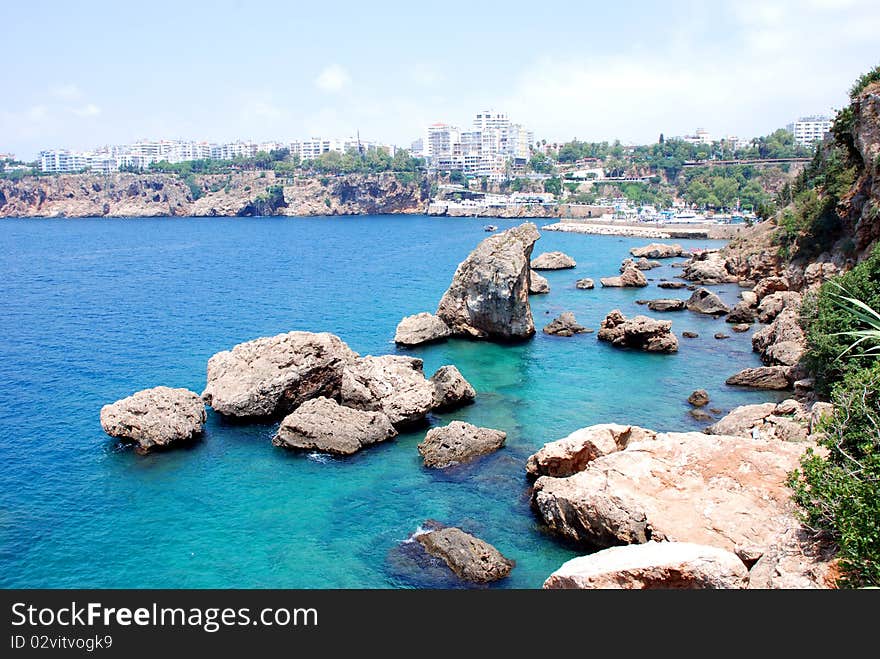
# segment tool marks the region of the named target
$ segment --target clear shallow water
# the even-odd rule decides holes
[[[767,400],[774,394],[736,390],[723,384],[728,374],[760,362],[750,349],[750,333],[735,335],[726,323],[688,312],[667,313],[676,332],[699,331],[699,340],[682,339],[678,355],[653,355],[610,348],[592,334],[566,338],[539,335],[527,344],[509,346],[461,341],[401,351],[390,340],[402,315],[434,310],[458,263],[484,237],[484,220],[399,217],[283,219],[4,220],[0,225],[0,581],[0,587],[409,587],[454,585],[412,568],[400,546],[426,518],[464,527],[518,561],[511,577],[495,587],[539,587],[548,574],[577,552],[542,531],[529,507],[523,462],[541,444],[593,423],[627,422],[662,430],[702,428],[688,414],[687,396],[694,388],[707,388],[717,409]],[[508,447],[475,463],[445,472],[424,470],[416,449],[425,429],[343,459],[289,453],[270,445],[274,426],[229,424],[210,412],[205,438],[190,448],[144,457],[120,449],[100,430],[99,407],[140,389],[161,384],[203,390],[207,358],[242,341],[296,329],[335,332],[361,354],[402,353],[424,358],[427,375],[445,363],[455,364],[479,391],[476,405],[430,419],[435,426],[456,419],[507,430]],[[688,297],[689,291],[602,289],[579,291],[573,284],[579,278],[614,275],[630,247],[650,241],[545,232],[534,253],[561,249],[579,261],[576,270],[547,272],[552,294],[531,298],[538,330],[560,311],[573,310],[581,323],[594,328],[615,307],[630,315],[645,311],[636,298]],[[672,261],[646,274],[655,279],[675,277]],[[729,302],[736,300],[737,286],[714,287]],[[709,241],[683,241],[688,248],[718,245]],[[721,329],[732,336],[727,341],[712,338]],[[503,229],[517,222],[491,220]]]

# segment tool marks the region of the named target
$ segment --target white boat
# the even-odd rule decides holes
[[[672,221],[676,223],[711,223],[713,220],[708,220],[704,215],[698,214],[690,210],[685,210],[673,215]]]
[[[489,232],[493,232],[497,230],[499,228],[496,226],[491,224],[489,225],[484,226],[484,231]]]

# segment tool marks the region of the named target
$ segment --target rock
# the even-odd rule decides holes
[[[615,277],[601,278],[600,282],[603,287],[643,287],[647,286],[647,280],[642,272],[632,265],[624,270],[623,274]]]
[[[424,377],[422,360],[403,356],[387,355],[378,357],[370,356],[360,358],[345,366],[342,376],[340,398],[342,404],[359,410],[384,412],[395,426],[409,424],[422,420],[434,405],[435,386]]]
[[[324,397],[320,397],[305,402],[283,419],[272,442],[276,446],[294,449],[319,451],[342,455],[351,455],[366,446],[388,440],[396,436],[397,432],[386,415],[382,412],[363,411],[342,406],[333,400]]]
[[[571,257],[559,251],[541,253],[539,256],[532,260],[531,265],[533,270],[549,270],[570,269],[576,267],[576,261]]]
[[[423,457],[425,466],[432,468],[444,468],[469,461],[479,456],[493,452],[503,447],[506,439],[506,433],[502,431],[479,427],[459,421],[454,421],[447,426],[430,429],[423,442],[418,445],[418,451]]]
[[[695,420],[703,422],[712,420],[713,419],[712,415],[701,409],[690,409],[689,413]]]
[[[671,331],[671,321],[659,321],[643,316],[638,316],[628,319],[618,310],[612,310],[602,322],[598,335],[599,340],[606,341],[617,347],[630,347],[637,348],[651,352],[661,352],[666,353],[678,351],[678,339]]]
[[[706,405],[710,402],[710,398],[708,392],[704,389],[700,389],[694,391],[687,399],[688,403],[696,407],[702,407]]]
[[[582,333],[586,332],[586,328],[578,324],[572,312],[563,312],[556,318],[543,328],[543,332],[547,334],[568,337],[572,336],[577,333]]]
[[[658,283],[658,287],[664,289],[681,289],[686,288],[687,284],[680,282],[673,282],[667,281],[665,282]]]
[[[529,294],[550,294],[550,288],[549,281],[544,277],[535,271],[533,269],[530,273],[530,277]]]
[[[451,365],[442,366],[431,376],[430,381],[434,388],[433,408],[439,410],[446,410],[453,409],[472,403],[476,396],[476,392],[472,385],[466,380],[455,366]]]
[[[111,404],[104,405],[100,412],[100,423],[106,433],[127,443],[134,443],[137,453],[144,454],[191,440],[202,433],[206,419],[205,405],[198,394],[182,388],[175,389],[163,386],[142,390]]]
[[[565,563],[544,582],[544,589],[745,589],[749,580],[749,574],[741,559],[734,553],[715,547],[683,542],[649,542],[642,544],[608,548],[590,555],[578,557]]]
[[[798,526],[790,493],[786,485],[788,474],[798,466],[805,444],[690,432],[658,434],[655,440],[629,444],[627,449],[598,458],[583,471],[566,478],[540,477],[533,487],[533,503],[538,513],[551,530],[586,546],[606,547],[613,545],[668,540],[698,543],[733,551],[738,546],[770,546],[781,533]]]
[[[649,261],[648,259],[642,258],[635,261],[631,258],[627,258],[622,263],[620,267],[619,272],[623,273],[628,267],[634,267],[639,270],[644,271],[650,270],[655,268],[662,267],[661,263],[657,261]]]
[[[740,333],[744,333],[750,330],[751,325],[744,323],[733,325],[731,329],[735,332]]]
[[[642,306],[647,305],[650,301],[651,300],[643,299],[639,299],[635,300],[635,303]]]
[[[734,306],[727,317],[726,322],[739,324],[755,322],[756,317],[756,310],[749,306],[745,301],[741,301]]]
[[[539,235],[534,224],[527,223],[486,238],[458,267],[449,288],[439,303],[437,314],[456,334],[478,338],[518,339],[532,336],[535,330],[528,298],[529,278],[529,260],[533,246]]]
[[[634,257],[638,258],[657,259],[663,259],[681,256],[684,252],[682,245],[674,244],[652,243],[646,246],[630,249],[630,254]]]
[[[659,312],[684,310],[686,305],[685,300],[675,299],[658,299],[649,301],[647,305],[650,310]]]
[[[717,340],[721,340],[728,339],[731,337],[730,336],[722,332],[718,332],[714,334],[714,338]]]
[[[762,300],[766,296],[772,293],[780,291],[786,291],[790,289],[789,280],[785,277],[766,277],[757,283],[753,291],[758,301]]]
[[[699,337],[699,334],[691,331],[683,331],[681,335],[685,338],[694,339]]]
[[[804,276],[806,287],[811,289],[816,287],[840,274],[840,269],[835,263],[827,261],[809,263],[804,270]],[[826,256],[829,256],[826,252]]]
[[[759,353],[766,364],[773,365],[794,365],[799,361],[806,348],[806,337],[800,325],[800,313],[793,307],[785,307],[769,325],[756,332],[752,337],[752,345],[754,350]]]
[[[704,288],[698,288],[689,299],[686,304],[687,309],[699,313],[711,315],[718,315],[727,314],[730,310],[728,306],[715,294]]]
[[[704,284],[718,284],[727,282],[736,279],[728,272],[726,260],[719,252],[706,252],[695,256],[686,264],[682,274],[682,278]]]
[[[762,353],[763,358],[766,363],[773,365],[793,366],[799,363],[805,351],[805,346],[803,342],[799,341],[782,341],[772,345]]]
[[[594,283],[593,279],[587,278],[583,278],[576,281],[576,288],[583,290],[589,290],[594,288]]]
[[[778,404],[768,403],[742,406],[735,409],[722,419],[704,430],[707,434],[730,435],[786,441],[805,441],[808,437],[809,431],[807,414],[799,402],[789,399]]]
[[[823,421],[832,417],[834,411],[834,407],[832,403],[818,401],[813,404],[810,411],[809,428],[810,433],[815,432],[822,421]]]
[[[745,369],[727,379],[726,384],[760,389],[783,390],[791,388],[791,368],[786,366],[763,366],[765,367],[749,368]]]
[[[442,529],[416,535],[416,539],[429,554],[443,560],[453,572],[463,580],[478,583],[492,582],[506,577],[515,565],[514,561],[505,557],[492,545],[455,527],[447,527]]]
[[[811,377],[798,380],[794,382],[794,387],[795,391],[800,393],[809,392],[813,391],[815,387],[815,379]]]
[[[763,323],[770,323],[786,308],[791,307],[795,312],[799,312],[802,301],[802,297],[799,293],[792,291],[773,292],[762,299],[757,309],[757,319]]]
[[[565,477],[581,471],[592,461],[604,455],[625,449],[630,442],[648,441],[656,437],[656,432],[636,426],[613,424],[601,424],[579,429],[562,439],[547,443],[538,451],[529,457],[526,463],[526,472],[533,477],[545,476]]]
[[[766,418],[774,413],[776,409],[776,404],[771,402],[761,404],[740,406],[736,408],[723,418],[704,431],[709,434],[734,436],[751,437],[753,428],[762,426]]]
[[[756,307],[758,303],[758,299],[756,294],[752,291],[741,291],[740,295],[742,302],[751,307]]]
[[[207,384],[202,396],[203,400],[220,414],[235,417],[260,417],[287,414],[305,401],[320,396],[335,398],[339,395],[344,367],[356,359],[358,355],[336,336],[328,333],[291,332],[271,337],[261,338],[237,345],[230,351],[219,352],[209,359],[207,367]]]
[[[439,317],[425,312],[403,318],[397,327],[394,339],[395,343],[408,346],[413,346],[445,339],[452,334],[452,330]]]

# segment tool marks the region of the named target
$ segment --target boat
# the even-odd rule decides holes
[[[493,225],[489,224],[491,225],[485,225],[484,227],[484,231],[489,232],[493,232],[497,230],[498,228],[497,226]]]
[[[674,215],[671,222],[678,223],[713,223],[713,220],[708,220],[704,215],[698,214],[690,210],[684,210]]]

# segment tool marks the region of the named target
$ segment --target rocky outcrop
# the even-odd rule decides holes
[[[627,257],[622,263],[619,270],[622,274],[628,267],[634,267],[639,270],[643,271],[647,271],[655,268],[662,267],[662,264],[658,261],[641,258],[634,261],[633,259]]]
[[[727,314],[730,310],[728,306],[715,294],[704,288],[698,288],[692,295],[686,303],[687,309],[698,313],[710,315],[720,315]]]
[[[696,407],[702,407],[706,405],[711,401],[708,392],[704,389],[700,389],[695,391],[688,397],[687,402]]]
[[[535,329],[528,298],[529,286],[529,261],[534,243],[539,237],[536,227],[529,222],[485,239],[458,267],[449,288],[440,301],[437,314],[456,334],[475,338],[520,339],[533,336]]]
[[[617,347],[629,347],[636,348],[651,352],[659,352],[666,353],[678,351],[678,339],[671,331],[671,321],[659,321],[641,315],[628,319],[617,309],[608,314],[602,322],[598,335],[599,340],[606,341]]]
[[[550,288],[549,281],[544,277],[533,270],[530,273],[530,277],[529,294],[550,294]]]
[[[756,311],[747,301],[739,301],[731,310],[725,322],[738,324],[747,323],[753,323],[756,319]]]
[[[577,280],[576,285],[576,289],[586,290],[590,290],[595,287],[594,280],[590,278],[585,278]]]
[[[791,388],[793,381],[791,368],[786,366],[763,366],[765,367],[749,368],[745,369],[727,379],[725,384],[759,389],[778,390],[786,390]]]
[[[456,367],[452,365],[446,365],[439,368],[429,379],[434,388],[433,407],[438,410],[451,410],[469,404],[476,398],[476,392],[473,386],[467,381]]]
[[[593,554],[572,559],[564,564],[545,581],[543,588],[548,589],[744,589],[749,581],[749,573],[741,559],[732,552],[715,547],[683,542],[648,542],[643,544],[608,548]]]
[[[435,386],[424,377],[422,360],[405,356],[387,355],[378,357],[370,356],[355,359],[344,365],[341,377],[340,402],[345,406],[367,411],[382,411],[396,427],[421,421],[434,406]]]
[[[680,282],[675,282],[665,281],[657,284],[658,288],[677,290],[685,288],[687,284]]]
[[[658,434],[654,440],[633,443],[625,450],[612,453],[593,461],[585,470],[566,478],[539,477],[534,486],[533,502],[537,511],[551,530],[585,545],[604,547],[621,544],[642,543],[652,540],[670,540],[709,545],[730,551],[743,547],[765,548],[773,545],[781,534],[798,526],[786,481],[789,472],[798,467],[805,444],[727,436],[714,436],[694,432]]]
[[[496,548],[482,540],[455,527],[446,527],[441,529],[418,534],[415,538],[429,554],[442,560],[461,579],[475,583],[488,583],[502,579],[509,575],[515,563],[501,554]]]
[[[631,264],[625,268],[620,276],[601,278],[600,282],[603,287],[643,287],[647,286],[647,280],[644,274]]]
[[[630,253],[634,258],[661,259],[677,257],[682,255],[684,251],[681,245],[675,244],[652,243],[646,246],[630,249]]]
[[[613,424],[601,424],[579,429],[562,439],[547,443],[538,451],[529,457],[526,463],[526,470],[530,477],[536,478],[541,476],[566,477],[584,470],[589,463],[603,456],[626,448],[630,442],[640,442],[654,439],[658,433],[636,426]]]
[[[732,276],[727,269],[727,262],[724,256],[716,251],[706,251],[693,256],[683,269],[682,278],[706,285],[718,284],[735,281],[736,277]]]
[[[776,292],[787,291],[790,289],[790,282],[786,277],[778,276],[769,276],[760,280],[752,291],[759,303],[766,296]]]
[[[506,439],[506,433],[502,431],[479,427],[460,421],[453,421],[450,425],[429,430],[423,442],[418,445],[418,451],[423,456],[424,466],[431,468],[445,468],[470,461],[477,457],[493,452],[504,446]]]
[[[384,412],[374,412],[358,410],[342,406],[333,400],[324,397],[320,397],[305,402],[283,419],[272,443],[280,447],[303,450],[312,450],[342,455],[351,455],[366,446],[385,441],[396,436],[397,432]]]
[[[261,338],[237,345],[231,350],[218,353],[209,359],[207,369],[207,385],[202,395],[203,400],[219,414],[236,417],[276,416],[288,413],[307,400],[321,396],[335,398],[339,396],[344,368],[357,358],[357,354],[336,336],[328,333],[291,332],[271,337]]]
[[[806,441],[809,435],[811,414],[800,403],[792,398],[778,404],[768,403],[741,406],[736,408],[723,418],[705,430],[707,434],[724,435],[732,435],[789,441]]]
[[[571,257],[558,250],[553,252],[543,253],[531,261],[531,266],[533,270],[549,270],[570,269],[576,267],[576,261]]]
[[[786,291],[782,292],[776,292],[768,295],[763,298],[757,308],[757,320],[762,323],[770,323],[786,308],[790,307],[795,313],[799,312],[802,302],[802,298],[801,294],[793,291]]]
[[[403,318],[397,326],[394,339],[395,343],[407,346],[413,346],[443,340],[452,335],[452,330],[439,317],[426,312],[425,312]]]
[[[138,453],[144,454],[189,441],[202,433],[206,419],[205,406],[198,394],[182,388],[175,389],[162,386],[136,392],[130,396],[102,407],[100,414],[100,423],[106,433],[126,443],[133,443]]]
[[[660,312],[685,310],[686,305],[686,301],[678,299],[657,299],[648,301],[647,308],[653,311]]]
[[[587,332],[587,328],[577,323],[575,316],[572,312],[563,312],[542,329],[545,334],[567,337],[573,336],[574,334]]]
[[[769,365],[794,366],[799,362],[806,349],[806,338],[803,330],[800,325],[800,317],[799,306],[784,308],[770,324],[756,332],[752,338],[753,349],[760,354],[763,362]]]

